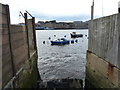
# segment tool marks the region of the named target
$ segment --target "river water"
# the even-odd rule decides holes
[[[74,30],[40,30],[36,31],[37,42],[38,52],[38,66],[39,72],[43,81],[48,81],[52,79],[61,79],[66,78],[75,79],[80,79],[85,80],[85,74],[86,56],[86,51],[88,48],[88,30],[86,29],[77,30],[73,29]],[[49,39],[50,36],[52,40],[64,37],[66,34],[66,38],[68,39],[72,39],[70,37],[70,33],[73,32],[80,33],[84,35],[82,38],[75,38],[79,41],[77,43],[65,45],[60,46],[54,45],[52,47]],[[43,41],[45,41],[45,44],[43,44]],[[54,36],[55,34],[56,36],[56,37]],[[86,36],[87,34],[87,38]]]

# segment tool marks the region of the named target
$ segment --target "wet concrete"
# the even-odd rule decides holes
[[[39,88],[47,88],[48,90],[51,89],[55,90],[60,88],[64,88],[68,89],[77,88],[80,90],[83,90],[83,81],[80,79],[70,79],[67,78],[63,79],[56,79],[45,82],[42,82],[42,80],[39,84]]]

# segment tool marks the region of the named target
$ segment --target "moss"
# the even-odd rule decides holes
[[[112,83],[105,77],[99,72],[95,71],[92,71],[91,67],[90,66],[88,67],[87,65],[86,72],[86,79],[89,83],[90,85],[91,83],[92,87],[97,88],[117,88],[117,86],[116,86]]]
[[[115,81],[113,80],[117,78],[112,76],[113,81],[110,79],[112,78],[107,76],[108,71],[108,67],[109,63],[104,60],[100,58],[94,54],[90,52],[87,52],[87,57],[86,72],[86,81],[90,83],[91,86],[92,84],[92,87],[97,88],[118,88],[118,87]],[[117,71],[114,67],[114,70],[116,70],[116,73]],[[114,73],[116,75],[115,71]]]
[[[21,88],[36,88],[37,86],[37,82],[39,78],[39,74],[37,66],[37,57],[35,54],[31,59],[31,61],[32,65],[30,66],[32,66],[31,69],[26,69],[23,74],[23,75],[20,80],[19,83],[18,87]],[[28,61],[26,64],[27,66]]]

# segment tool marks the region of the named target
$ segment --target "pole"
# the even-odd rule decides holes
[[[30,58],[30,54],[29,41],[29,36],[28,31],[27,18],[27,13],[24,13],[25,20],[25,24],[27,36],[27,40],[28,48],[28,60]]]
[[[103,9],[103,0],[102,1],[102,18],[104,14]]]
[[[26,13],[28,13],[32,18],[33,16],[26,10],[25,9]]]
[[[120,0],[118,3],[118,13],[120,13]]]
[[[91,7],[91,20],[93,20],[94,16],[94,0],[93,1],[93,3]]]
[[[34,46],[35,50],[37,50],[36,37],[35,24],[35,17],[32,17],[32,21],[33,29],[33,36],[34,40],[33,38],[34,42]]]
[[[9,40],[10,52],[11,56],[11,60],[12,68],[13,76],[15,76],[15,68],[14,61],[13,52],[11,40],[10,25],[10,16],[9,7],[10,6],[6,5],[7,18],[8,30]]]

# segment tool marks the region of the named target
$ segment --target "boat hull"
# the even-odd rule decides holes
[[[83,37],[83,34],[71,34],[71,38],[76,38]]]
[[[62,45],[69,44],[71,42],[69,41],[51,41],[51,45]]]

